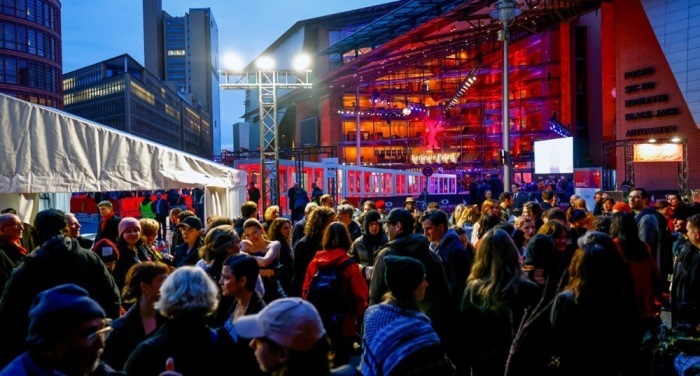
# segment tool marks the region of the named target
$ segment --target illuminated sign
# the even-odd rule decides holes
[[[458,157],[459,157],[459,153],[428,153],[424,154],[415,154],[411,156],[412,163],[417,164],[437,163],[456,162]]]
[[[168,50],[167,54],[169,55],[167,56],[185,56],[186,54],[185,50]]]
[[[670,143],[668,144],[638,144],[634,145],[634,162],[683,162],[683,148],[681,144],[676,144]]]

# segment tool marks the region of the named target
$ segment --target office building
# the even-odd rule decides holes
[[[173,16],[162,10],[161,0],[143,0],[145,68],[161,80],[165,82],[182,95],[203,106],[207,113],[211,114],[212,122],[211,142],[215,154],[220,153],[220,124],[218,46],[218,28],[210,8],[191,9],[183,16]]]
[[[210,115],[197,103],[191,103],[189,98],[185,98],[165,84],[133,59],[126,54],[64,74],[64,111],[157,143],[207,158],[212,155]]]

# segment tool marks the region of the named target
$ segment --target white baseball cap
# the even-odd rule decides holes
[[[257,314],[253,315],[243,316],[232,324],[240,337],[247,338],[267,338],[277,344],[290,349],[300,351],[309,351],[326,333],[319,314],[315,307],[309,302],[297,297],[276,299]]]

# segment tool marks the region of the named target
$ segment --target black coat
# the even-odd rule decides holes
[[[121,221],[121,218],[115,215],[106,220],[104,231],[102,228],[102,222],[100,221],[97,226],[97,230],[95,238],[95,242],[96,242],[104,238],[108,239],[116,243],[119,236],[118,229],[119,222]]]
[[[121,301],[119,291],[113,278],[97,254],[79,247],[78,242],[68,236],[55,236],[47,241],[27,256],[22,264],[16,268],[6,285],[0,304],[0,331],[2,338],[0,342],[0,368],[24,350],[24,341],[27,335],[29,323],[28,313],[35,296],[45,290],[66,283],[73,283],[87,290],[91,298],[98,302],[109,317],[118,319]]]
[[[112,325],[113,330],[106,342],[101,358],[104,361],[110,366],[116,370],[122,370],[125,363],[132,351],[144,340],[148,337],[143,326],[138,303],[136,303],[127,311],[125,315],[114,321]],[[156,330],[164,325],[167,319],[158,313],[156,315]]]
[[[198,250],[202,245],[202,241],[200,237],[197,242],[193,249],[189,250],[187,243],[182,243],[178,245],[175,249],[174,253],[173,266],[178,267],[188,265],[192,266],[196,264],[199,259],[200,259]]]
[[[185,314],[168,321],[148,338],[139,344],[129,357],[125,364],[124,369],[129,376],[136,376],[140,375],[155,376],[164,371],[166,362],[170,356],[174,359],[175,370],[184,376],[193,375],[212,375],[219,374],[224,370],[230,369],[240,362],[235,343],[224,329],[213,329],[208,326],[205,318],[195,314],[189,315]]]
[[[294,247],[294,276],[292,282],[292,290],[287,293],[291,296],[301,296],[302,288],[306,276],[306,272],[311,261],[314,257],[317,251],[321,250],[320,239],[313,239],[306,236],[300,239]]]

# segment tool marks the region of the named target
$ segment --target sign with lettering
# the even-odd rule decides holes
[[[325,179],[336,178],[337,176],[338,162],[338,158],[323,158],[322,161],[322,165],[324,172],[324,177]]]
[[[440,163],[453,162],[457,162],[457,158],[459,157],[460,153],[426,153],[422,154],[415,154],[411,155],[411,159],[412,163],[417,164]]]

